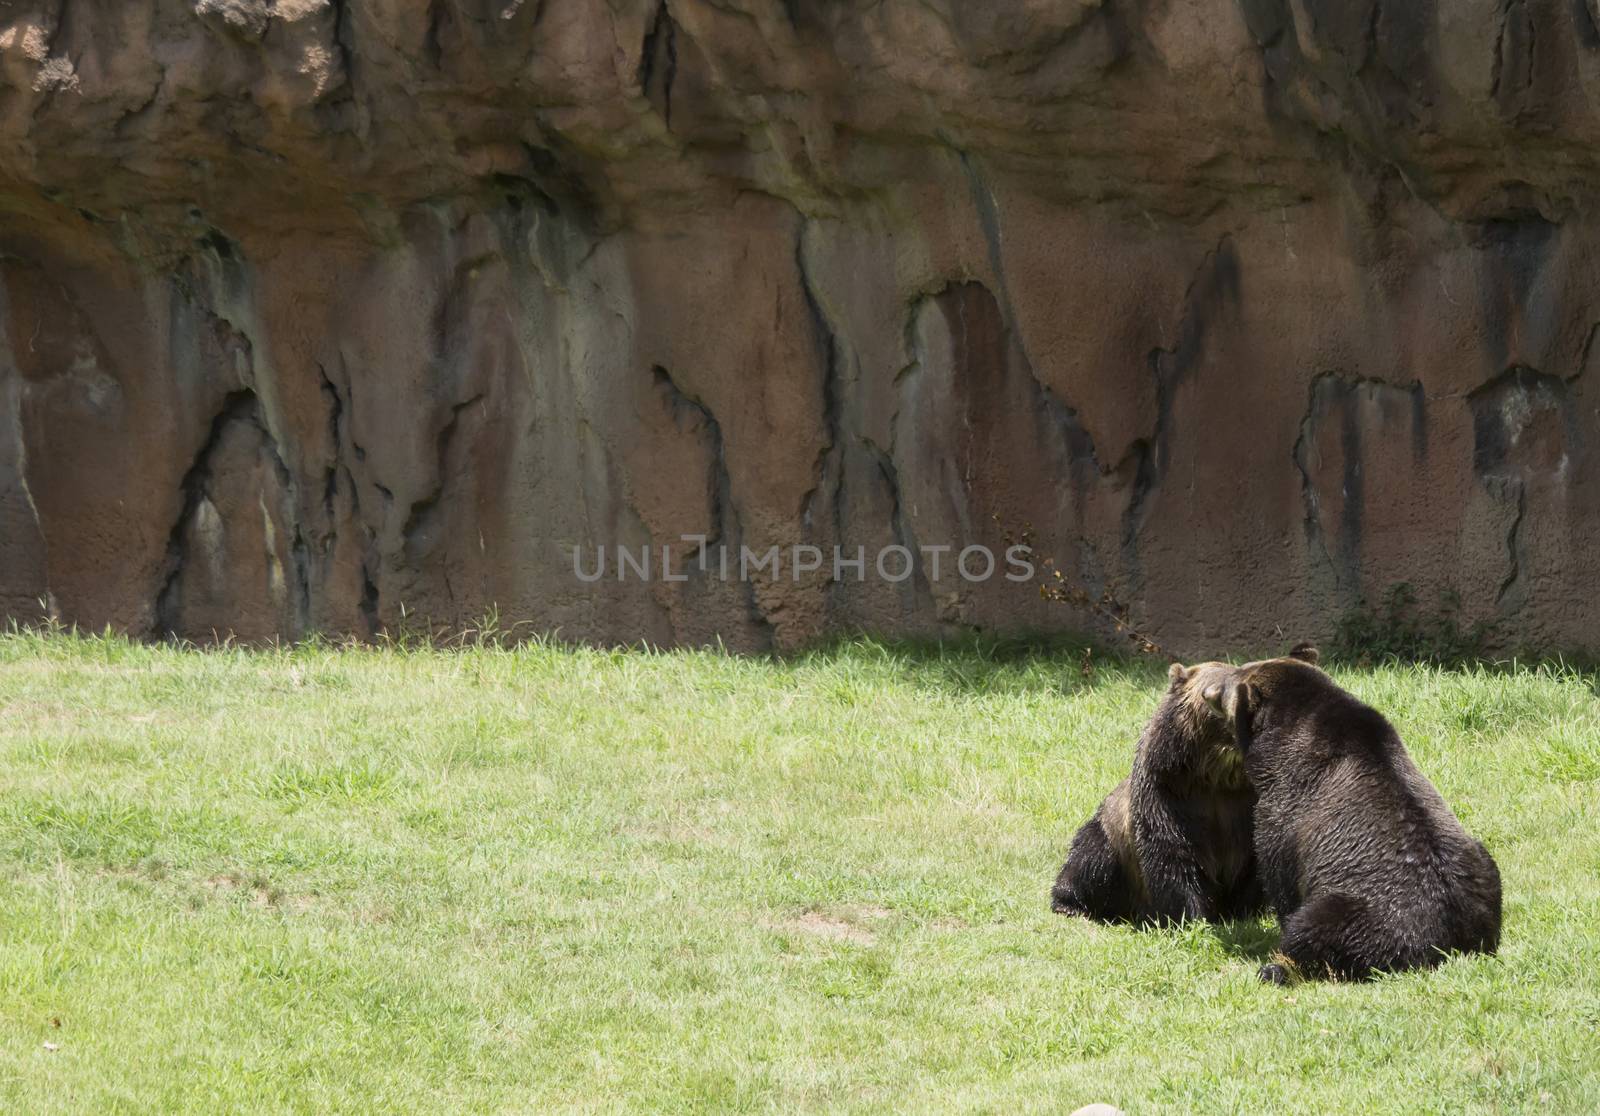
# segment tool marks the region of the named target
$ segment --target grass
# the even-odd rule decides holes
[[[1593,676],[1557,669],[1458,672],[1399,666],[1339,672],[1339,680],[1392,715],[1421,765],[1498,859],[1507,884],[1503,952],[1363,985],[1261,986],[1253,973],[1275,938],[1270,924],[1138,932],[1052,916],[1046,894],[1071,833],[1128,766],[1132,742],[1163,681],[1153,664],[1102,664],[1086,676],[1078,658],[854,643],[781,663],[728,656],[558,649],[197,651],[26,632],[0,637],[0,1108],[7,1112],[494,1111],[1063,1112],[1096,1100],[1138,1112],[1600,1112],[1600,706]]]

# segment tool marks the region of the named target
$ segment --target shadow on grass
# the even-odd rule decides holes
[[[1245,919],[1220,923],[1212,925],[1212,932],[1227,955],[1260,962],[1269,959],[1277,948],[1280,938],[1277,927],[1255,919]]]
[[[1112,682],[1156,688],[1164,685],[1168,660],[1157,654],[1139,655],[1125,645],[1080,632],[965,633],[950,637],[889,637],[860,631],[841,633],[807,647],[783,653],[749,653],[790,666],[816,665],[881,671],[909,684],[961,695],[997,693],[1079,693]],[[288,652],[305,649],[469,652],[481,648],[504,650],[531,645],[577,649],[598,647],[667,655],[673,648],[642,643],[593,643],[530,630],[531,621],[502,623],[494,612],[473,626],[455,629],[440,625],[416,631],[383,632],[374,640],[313,635],[298,641],[243,642],[229,636],[198,642],[183,640],[144,641],[116,632],[88,633],[52,620],[27,625],[14,619],[0,629],[0,639],[29,642],[38,647],[83,645],[106,655],[123,655],[147,647],[167,647],[197,653]],[[1466,655],[1444,656],[1432,650],[1340,647],[1336,638],[1323,647],[1323,665],[1331,669],[1366,672],[1414,665],[1451,673],[1503,675],[1550,673],[1571,677],[1600,697],[1600,653],[1581,651],[1510,652],[1496,658]],[[1289,649],[1286,645],[1244,650],[1218,647],[1183,659],[1189,664],[1211,658],[1238,663],[1283,654]]]
[[[893,638],[856,634],[841,636],[804,650],[779,657],[780,661],[795,666],[861,664],[869,669],[881,669],[907,684],[966,695],[994,693],[1043,692],[1066,694],[1092,689],[1112,681],[1164,686],[1168,661],[1160,657],[1136,655],[1110,648],[1086,635],[1030,634],[999,636],[976,634],[949,639],[923,638]]]
[[[1447,659],[1396,655],[1373,656],[1337,650],[1323,653],[1322,664],[1325,668],[1365,672],[1392,668],[1423,667],[1453,674],[1481,674],[1497,676],[1509,676],[1542,672],[1569,675],[1579,679],[1594,688],[1600,688],[1600,659],[1587,652],[1516,652],[1497,657]]]
[[[781,663],[881,671],[906,684],[959,695],[1002,693],[1047,693],[1070,695],[1111,683],[1145,686],[1155,689],[1164,686],[1168,660],[1157,655],[1140,655],[1085,634],[1029,633],[1003,636],[977,633],[950,638],[893,638],[859,633],[842,635],[803,650],[777,656]],[[1323,662],[1330,669],[1365,672],[1416,665],[1454,673],[1504,675],[1544,672],[1570,675],[1600,695],[1600,677],[1592,658],[1554,654],[1449,663],[1389,656],[1379,659],[1336,653],[1324,655]],[[1224,648],[1183,660],[1192,663],[1211,658],[1239,663],[1286,653],[1286,646],[1230,652]]]

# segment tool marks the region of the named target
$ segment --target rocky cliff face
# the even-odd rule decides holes
[[[460,625],[488,611],[575,638],[788,646],[845,625],[900,631],[1083,625],[1083,618],[999,577],[980,583],[954,575],[949,556],[1031,522],[1040,548],[1094,592],[1109,585],[1166,644],[1187,654],[1324,634],[1345,610],[1403,580],[1427,599],[1449,589],[1514,643],[1599,648],[1596,323],[1600,323],[1600,13],[1595,0],[129,0],[0,0],[0,612],[28,619],[46,599],[64,620],[151,635],[368,633],[407,617]],[[869,569],[722,578],[705,558],[725,547],[865,550]],[[577,577],[573,555],[668,545],[685,581]],[[891,546],[954,549],[900,580],[878,576],[871,557]]]

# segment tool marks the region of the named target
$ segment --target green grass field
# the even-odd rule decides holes
[[[1404,666],[1335,674],[1393,718],[1420,764],[1499,861],[1507,893],[1503,952],[1363,985],[1260,986],[1253,973],[1276,937],[1270,924],[1139,932],[1052,916],[1046,896],[1072,832],[1121,775],[1165,678],[1158,664],[1103,664],[1085,675],[1076,656],[1009,656],[971,646],[939,652],[860,642],[790,660],[562,649],[190,651],[60,635],[0,635],[0,1110],[10,1113],[301,1111],[381,1112],[744,1111],[1064,1112],[1096,1100],[1137,1112],[1600,1112],[1600,708],[1594,676],[1562,670],[1452,672]]]

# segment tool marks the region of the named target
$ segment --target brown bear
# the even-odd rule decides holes
[[[1264,905],[1253,865],[1252,823],[1255,800],[1229,726],[1200,695],[1209,682],[1232,669],[1226,664],[1210,663],[1189,667],[1173,664],[1165,697],[1139,738],[1131,774],[1105,798],[1092,818],[1078,830],[1052,891],[1052,910],[1106,921],[1175,922],[1187,919],[1230,919],[1258,914]]]
[[[1254,827],[1257,872],[1282,929],[1278,959],[1259,970],[1262,980],[1282,984],[1294,974],[1364,980],[1374,973],[1435,966],[1451,951],[1495,952],[1501,931],[1501,883],[1497,866],[1485,847],[1467,833],[1440,795],[1412,761],[1393,727],[1383,716],[1338,686],[1326,673],[1300,658],[1283,658],[1250,663],[1205,679],[1202,695],[1230,724],[1257,797]]]

